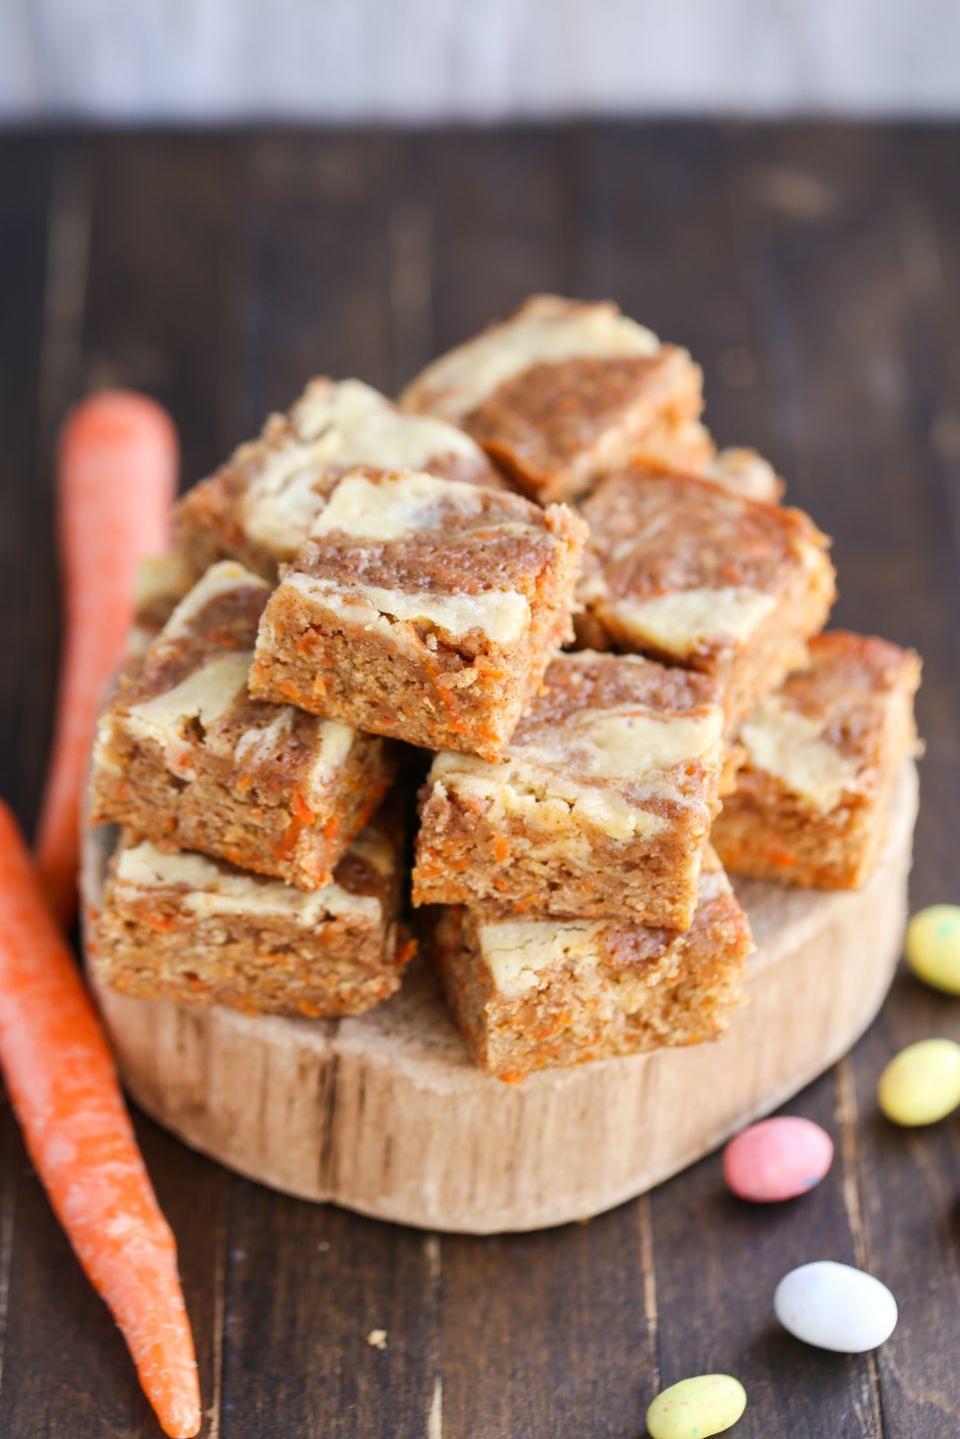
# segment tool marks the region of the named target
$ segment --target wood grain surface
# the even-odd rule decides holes
[[[539,286],[617,297],[629,312],[694,350],[708,370],[709,419],[724,442],[755,442],[783,468],[793,497],[835,535],[842,592],[837,621],[916,645],[928,661],[919,712],[927,742],[913,903],[956,898],[960,800],[960,482],[960,208],[956,127],[718,127],[696,124],[423,134],[6,135],[0,143],[0,664],[2,789],[31,823],[45,763],[58,629],[51,518],[53,427],[70,401],[88,388],[117,381],[150,389],[172,408],[183,431],[185,476],[194,480],[318,368],[396,387],[429,355]],[[960,1428],[957,1122],[907,1135],[877,1118],[873,1088],[893,1049],[928,1033],[960,1036],[960,1008],[904,977],[856,1052],[788,1107],[823,1122],[839,1145],[829,1179],[800,1203],[754,1211],[724,1195],[716,1156],[647,1196],[587,1225],[504,1239],[438,1238],[279,1197],[199,1159],[145,1120],[139,1126],[147,1160],[175,1231],[197,1336],[210,1436],[345,1439],[635,1439],[656,1386],[690,1373],[726,1369],[747,1384],[751,1406],[736,1433],[755,1439],[954,1439]],[[156,1433],[115,1330],[67,1251],[5,1107],[0,1115],[0,1433],[7,1439],[143,1439]],[[901,1304],[901,1326],[876,1357],[843,1359],[806,1350],[772,1325],[772,1286],[790,1265],[820,1256],[864,1262],[891,1286]],[[365,1342],[375,1328],[388,1331],[384,1351]]]
[[[907,765],[898,784],[886,843],[873,874],[861,890],[826,893],[749,880],[735,881],[757,947],[746,963],[746,1002],[715,1043],[670,1048],[531,1075],[521,1084],[495,1083],[471,1062],[428,965],[416,962],[395,997],[363,1015],[324,1023],[130,998],[97,983],[95,962],[105,875],[118,832],[110,826],[87,832],[82,869],[83,941],[94,991],[113,1043],[122,1079],[141,1108],[192,1147],[248,1178],[300,1198],[335,1203],[361,1214],[447,1233],[500,1235],[590,1219],[646,1192],[714,1150],[730,1136],[793,1096],[849,1050],[875,1019],[895,974],[906,916],[917,794],[916,767]]]

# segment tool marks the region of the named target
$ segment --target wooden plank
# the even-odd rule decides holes
[[[53,141],[35,140],[0,144],[0,256],[3,262],[4,297],[0,374],[0,428],[4,438],[0,459],[0,501],[9,520],[0,530],[0,584],[4,632],[0,655],[0,690],[7,704],[8,744],[4,749],[3,792],[26,825],[31,825],[45,769],[51,719],[59,616],[54,573],[52,439],[40,423],[68,382],[77,339],[84,282],[83,231],[85,227],[82,162],[76,150]]]
[[[702,124],[636,127],[626,124],[580,127],[575,134],[567,173],[570,190],[565,209],[578,220],[574,293],[615,297],[623,308],[668,340],[688,346],[705,371],[706,421],[722,445],[750,444],[781,464],[768,418],[766,370],[759,353],[758,318],[748,289],[738,280],[735,238],[743,222],[719,176],[731,143],[726,129]]]
[[[447,1439],[508,1435],[513,1439],[535,1439],[548,1434],[588,1434],[609,1439],[629,1439],[641,1432],[644,1405],[655,1382],[655,1308],[646,1277],[652,1274],[648,1200],[640,1200],[586,1224],[535,1234],[478,1240],[446,1237],[442,1244],[441,1328],[443,1436]]]
[[[137,1384],[133,1366],[115,1324],[80,1269],[17,1140],[4,1157],[4,1165],[11,1164],[16,1177],[15,1239],[9,1264],[8,1313],[0,1390],[0,1432],[13,1438],[48,1434],[59,1439],[83,1432],[114,1439],[155,1439],[156,1425]],[[210,1278],[222,1249],[221,1203],[226,1177],[216,1166],[200,1160],[146,1120],[137,1124],[141,1146],[160,1200],[178,1240],[185,1293],[198,1344],[204,1400],[208,1407],[215,1397],[218,1304]]]
[[[345,1439],[388,1432],[400,1439],[424,1439],[433,1397],[434,1292],[429,1239],[422,1234],[361,1219],[338,1210],[281,1198],[255,1185],[233,1181],[223,1371],[222,1434],[228,1439],[278,1432]]]
[[[434,1391],[437,1247],[420,1233],[390,1228],[337,1211],[282,1200],[255,1186],[233,1181],[223,1363],[222,1431],[226,1439],[265,1433],[279,1420],[290,1433],[344,1436],[389,1432],[401,1438],[425,1435]],[[394,317],[391,284],[395,260],[392,218],[400,166],[398,143],[385,137],[291,136],[261,138],[250,145],[244,164],[243,198],[234,220],[245,259],[231,305],[246,317],[226,372],[230,411],[243,435],[258,427],[268,408],[288,405],[310,374],[357,375],[382,388],[392,385]],[[368,1344],[369,1334],[386,1330],[386,1350]]]
[[[436,348],[453,342],[536,287],[609,294],[707,362],[711,421],[724,442],[754,441],[785,468],[793,495],[837,535],[842,621],[917,644],[929,661],[920,710],[928,745],[915,891],[918,902],[954,897],[958,765],[956,450],[951,446],[958,294],[949,259],[959,242],[954,136],[860,127],[613,127],[385,137],[145,137],[97,140],[89,174],[94,218],[87,301],[66,280],[58,294],[42,399],[38,389],[45,211],[59,193],[61,256],[83,243],[84,172],[58,140],[0,143],[0,250],[9,284],[0,344],[0,497],[6,502],[0,676],[15,742],[0,759],[3,789],[28,817],[43,774],[56,616],[50,537],[50,423],[78,386],[118,380],[155,390],[179,415],[192,480],[318,369],[357,373],[395,387]],[[270,1432],[538,1438],[545,1433],[636,1434],[658,1381],[717,1366],[745,1378],[757,1432],[829,1439],[866,1435],[953,1436],[960,1407],[951,1343],[960,1326],[956,1260],[950,1230],[959,1166],[954,1126],[912,1136],[893,1131],[874,1115],[873,1088],[885,1057],[911,1037],[958,1030],[952,1006],[904,978],[879,1023],[839,1074],[820,1080],[790,1108],[820,1120],[839,1141],[841,1156],[828,1181],[800,1204],[754,1212],[723,1195],[717,1159],[593,1224],[527,1238],[441,1241],[275,1197],[198,1160],[146,1122],[140,1126],[149,1164],[178,1236],[208,1404],[223,1395],[209,1431],[233,1439]],[[0,1358],[0,1431],[11,1436],[154,1433],[118,1336],[67,1251],[5,1113],[0,1142]],[[777,1331],[769,1318],[773,1284],[790,1265],[825,1253],[867,1264],[892,1284],[905,1319],[875,1363],[813,1354]],[[35,653],[51,656],[43,685],[21,680]],[[376,1328],[387,1329],[386,1351],[365,1342]]]
[[[83,372],[86,385],[117,384],[148,390],[170,409],[181,433],[183,483],[189,484],[211,469],[233,443],[230,378],[244,311],[236,306],[244,260],[236,223],[247,144],[228,137],[149,136],[100,140],[97,151],[88,310],[83,343]],[[219,1413],[228,1242],[227,1218],[231,1178],[217,1166],[197,1158],[148,1121],[140,1125],[146,1159],[179,1244],[182,1275],[197,1343],[203,1398],[216,1433]]]
[[[960,202],[953,159],[939,137],[907,130],[889,148],[880,195],[887,194],[891,173],[897,180],[891,220],[898,252],[899,323],[882,337],[882,345],[908,378],[897,446],[891,445],[892,461],[902,477],[901,508],[921,505],[928,528],[918,529],[905,547],[907,616],[923,633],[917,642],[927,661],[920,713],[929,750],[923,766],[926,802],[919,834],[914,889],[915,905],[959,898],[953,859],[960,788],[956,717],[960,710],[960,641],[954,620],[960,611],[960,560],[957,452],[949,446],[956,391],[956,336],[960,319],[960,290],[950,257],[960,239]],[[960,1381],[949,1343],[930,1336],[954,1336],[960,1329],[960,1268],[952,1233],[954,1198],[960,1178],[960,1143],[953,1123],[913,1133],[896,1130],[876,1113],[875,1086],[884,1062],[906,1043],[938,1033],[960,1041],[960,1017],[954,1005],[903,974],[874,1032],[854,1058],[851,1077],[859,1115],[858,1154],[867,1254],[873,1266],[892,1287],[901,1306],[902,1324],[878,1356],[885,1419],[891,1434],[911,1432],[946,1439],[960,1430]]]
[[[593,177],[593,199],[586,212],[599,218],[586,248],[588,289],[601,283],[661,333],[688,344],[705,365],[711,418],[723,440],[751,444],[771,454],[792,485],[793,438],[783,427],[771,391],[774,366],[760,294],[748,280],[757,253],[764,253],[770,239],[764,217],[741,182],[738,141],[731,133],[693,128],[639,136],[615,127],[592,138],[583,170]],[[868,1363],[851,1361],[825,1369],[814,1387],[809,1364],[770,1322],[773,1290],[782,1273],[807,1258],[814,1235],[838,1258],[853,1261],[856,1249],[843,1199],[843,1176],[839,1168],[805,1205],[767,1211],[748,1209],[725,1194],[717,1155],[652,1195],[660,1376],[665,1385],[694,1372],[734,1372],[747,1387],[756,1422],[776,1433],[803,1433],[812,1439],[881,1434],[879,1412]],[[836,1132],[831,1081],[822,1079],[790,1107]],[[690,1275],[694,1245],[696,1276]]]
[[[83,387],[124,386],[145,390],[169,408],[181,431],[183,485],[193,484],[216,464],[236,438],[227,409],[228,377],[244,327],[246,292],[238,278],[244,259],[234,224],[247,144],[229,137],[140,135],[133,137],[103,137],[97,142],[88,302],[82,354]]]
[[[798,459],[798,491],[835,536],[842,595],[837,618],[918,646],[927,666],[918,713],[928,745],[918,840],[915,893],[950,893],[943,843],[959,802],[955,721],[958,704],[956,633],[948,617],[957,613],[957,568],[942,480],[930,458],[926,395],[938,392],[929,361],[931,315],[943,312],[945,296],[925,258],[931,254],[930,212],[942,208],[942,189],[918,190],[913,180],[923,143],[908,134],[877,147],[868,131],[814,132],[783,137],[774,174],[773,195],[782,194],[782,176],[805,177],[823,196],[823,216],[803,225],[803,238],[781,212],[760,260],[768,280],[759,290],[780,299],[764,311],[780,318],[770,346],[779,368],[777,389]],[[955,1365],[929,1334],[957,1333],[960,1315],[955,1256],[945,1232],[944,1194],[956,1192],[959,1150],[949,1130],[911,1137],[893,1131],[876,1115],[875,1080],[887,1058],[906,1041],[937,1031],[960,1036],[956,1015],[907,980],[897,986],[879,1021],[838,1075],[838,1102],[857,1258],[892,1285],[904,1311],[901,1326],[872,1363],[879,1377],[882,1412],[887,1433],[954,1434],[960,1397]]]
[[[6,521],[0,531],[0,690],[3,697],[5,743],[0,751],[0,791],[14,806],[23,824],[31,824],[45,763],[43,748],[49,718],[55,638],[55,596],[49,591],[52,560],[50,486],[41,475],[37,423],[43,343],[48,219],[57,189],[57,146],[37,138],[0,141],[0,260],[5,286],[0,345],[0,503]],[[8,1360],[8,1336],[11,1325],[11,1290],[15,1262],[31,1241],[23,1226],[22,1201],[30,1170],[6,1099],[0,1110],[0,1430],[11,1432],[10,1417],[18,1412],[16,1358]],[[47,1247],[39,1282],[50,1289],[49,1251]],[[33,668],[37,656],[50,656],[47,670]],[[33,670],[33,682],[25,685],[23,676]]]
[[[397,211],[419,235],[421,290],[426,289],[430,326],[421,326],[415,351],[401,355],[404,367],[396,383],[404,383],[428,358],[464,339],[538,290],[568,290],[573,280],[572,219],[565,207],[564,171],[569,153],[565,133],[533,128],[512,131],[450,131],[414,137],[407,141],[402,204]]]
[[[230,365],[234,401],[246,434],[257,428],[270,408],[287,408],[310,375],[357,376],[382,389],[391,385],[390,220],[398,167],[398,143],[386,137],[333,135],[266,137],[250,145],[244,171],[245,202],[240,217],[245,270],[232,301],[244,320]]]
[[[10,285],[3,326],[3,484],[5,500],[20,522],[5,529],[2,693],[18,703],[19,740],[4,760],[3,793],[16,797],[25,820],[35,804],[45,764],[57,633],[56,583],[52,536],[52,416],[70,397],[76,370],[85,283],[85,183],[83,154],[74,147],[39,140],[0,147],[0,199],[4,273]],[[0,1385],[0,1431],[13,1435],[64,1433],[71,1422],[92,1431],[136,1434],[143,1406],[114,1325],[83,1276],[33,1174],[8,1110],[3,1111],[3,1184],[0,1219],[0,1294],[3,1306],[2,1381]],[[47,655],[47,667],[28,686],[22,682],[37,654]]]
[[[43,352],[22,373],[41,379],[39,399],[22,404],[40,472],[38,484],[26,484],[18,474],[16,499],[27,520],[31,577],[24,577],[28,593],[35,582],[55,604],[56,584],[50,510],[53,434],[63,412],[88,385],[129,384],[152,390],[175,410],[190,458],[206,453],[205,465],[219,452],[218,366],[212,362],[222,317],[217,286],[201,282],[196,257],[210,248],[211,223],[220,223],[225,165],[211,166],[201,146],[196,167],[182,165],[182,142],[101,142],[91,153],[53,143],[47,245],[42,228],[32,242],[36,255],[49,257],[45,273],[21,289],[45,309]],[[17,1237],[9,1267],[9,1310],[0,1401],[0,1429],[11,1435],[84,1432],[129,1436],[156,1433],[118,1333],[71,1256],[17,1142],[13,1143]],[[146,1121],[140,1129],[145,1158],[178,1239],[187,1298],[197,1337],[205,1400],[215,1393],[225,1235],[223,1212],[228,1177],[216,1167],[198,1159]],[[29,718],[40,736],[35,771],[38,782],[45,757],[45,721],[37,723],[37,709],[52,692],[54,645],[27,627],[24,642],[50,655],[48,683],[15,688],[34,707]],[[31,603],[27,615],[39,615],[47,631],[56,621]],[[92,245],[87,276],[85,234],[92,211]],[[22,615],[9,603],[13,644]],[[4,1251],[0,1239],[0,1294],[3,1288]],[[3,183],[4,197],[17,193],[15,184]],[[32,152],[22,152],[25,170]]]
[[[484,1242],[443,1238],[440,1329],[442,1433],[448,1439],[508,1433],[519,1439],[555,1432],[588,1432],[616,1436],[636,1434],[640,1418],[638,1395],[654,1364],[642,1285],[636,1285],[637,1270],[649,1259],[645,1209],[626,1208],[584,1227]],[[408,156],[408,201],[429,238],[430,349],[435,352],[460,340],[537,289],[570,290],[575,272],[574,230],[564,172],[571,158],[568,138],[532,129],[501,136],[470,132],[419,138]],[[427,357],[420,353],[407,368],[407,377]]]
[[[661,1370],[664,1386],[694,1373],[724,1372],[736,1375],[748,1391],[751,1418],[758,1434],[804,1435],[806,1439],[874,1439],[882,1433],[873,1377],[867,1361],[819,1354],[801,1346],[782,1331],[773,1319],[772,1300],[776,1283],[790,1269],[813,1258],[829,1256],[848,1263],[856,1262],[856,1248],[844,1210],[845,1173],[839,1160],[826,1181],[802,1201],[784,1206],[755,1207],[734,1199],[724,1188],[719,1156],[711,1157],[652,1195]],[[826,1075],[783,1110],[813,1119],[839,1140],[832,1075]]]

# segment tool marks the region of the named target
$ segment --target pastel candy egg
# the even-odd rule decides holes
[[[883,1113],[893,1122],[902,1126],[916,1126],[934,1123],[946,1117],[960,1104],[960,1045],[946,1039],[934,1038],[913,1043],[899,1052],[887,1065],[881,1075],[878,1087],[878,1102]]]
[[[911,969],[923,982],[948,993],[960,996],[960,905],[940,904],[922,910],[912,917],[907,928],[905,943],[906,958]]]
[[[788,1273],[778,1284],[774,1298],[774,1308],[777,1319],[795,1337],[818,1348],[849,1354],[868,1351],[885,1342],[896,1326],[898,1315],[896,1301],[888,1288],[872,1275],[842,1263],[825,1260],[806,1264]]]
[[[709,1374],[684,1379],[660,1393],[649,1406],[646,1416],[647,1429],[652,1439],[706,1439],[730,1429],[742,1417],[747,1401],[746,1391],[737,1379],[723,1374]]]
[[[833,1156],[833,1142],[820,1126],[805,1118],[792,1116],[771,1118],[748,1127],[727,1144],[723,1158],[723,1174],[728,1187],[740,1198],[757,1203],[777,1202],[797,1197],[816,1185],[829,1170]]]

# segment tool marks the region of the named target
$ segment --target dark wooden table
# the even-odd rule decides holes
[[[960,193],[956,127],[609,125],[487,133],[6,136],[0,140],[0,665],[2,790],[31,822],[46,761],[58,628],[51,516],[53,432],[67,405],[89,388],[122,382],[154,392],[182,426],[185,480],[197,479],[315,371],[361,376],[392,391],[430,356],[537,288],[616,299],[663,335],[689,345],[707,369],[710,423],[724,442],[750,442],[776,459],[796,501],[835,536],[842,591],[837,621],[919,647],[928,662],[919,713],[927,742],[913,904],[959,898],[960,768],[958,649],[960,514]],[[897,1132],[877,1118],[873,1091],[883,1062],[901,1044],[934,1033],[960,1038],[960,1008],[903,977],[857,1051],[787,1107],[821,1122],[837,1140],[838,1159],[826,1183],[798,1204],[753,1211],[725,1195],[716,1156],[651,1194],[585,1226],[501,1239],[439,1238],[280,1198],[196,1157],[147,1121],[138,1124],[149,1167],[179,1240],[185,1287],[197,1337],[209,1434],[227,1439],[635,1439],[655,1390],[687,1374],[722,1369],[742,1378],[751,1402],[737,1435],[803,1439],[954,1439],[960,1431],[957,1120],[925,1133]],[[119,1337],[71,1258],[5,1107],[0,1118],[0,1431],[8,1439],[156,1435]],[[772,1290],[786,1269],[821,1256],[865,1265],[891,1285],[901,1306],[901,1326],[876,1357],[840,1358],[802,1348],[772,1324]],[[389,1332],[384,1352],[365,1342],[374,1327]]]

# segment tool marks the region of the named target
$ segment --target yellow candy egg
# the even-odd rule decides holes
[[[747,1399],[745,1390],[737,1379],[725,1374],[709,1374],[689,1378],[675,1384],[658,1395],[647,1409],[646,1424],[651,1439],[704,1439],[724,1432],[736,1424],[745,1410]]]
[[[935,1038],[917,1042],[906,1047],[887,1064],[880,1078],[878,1089],[878,1102],[883,1113],[893,1122],[902,1126],[915,1126],[931,1124],[944,1118],[960,1104],[960,1045],[946,1039]]]
[[[938,904],[920,911],[911,918],[906,932],[905,949],[909,967],[922,981],[946,993],[960,995],[960,905]]]

